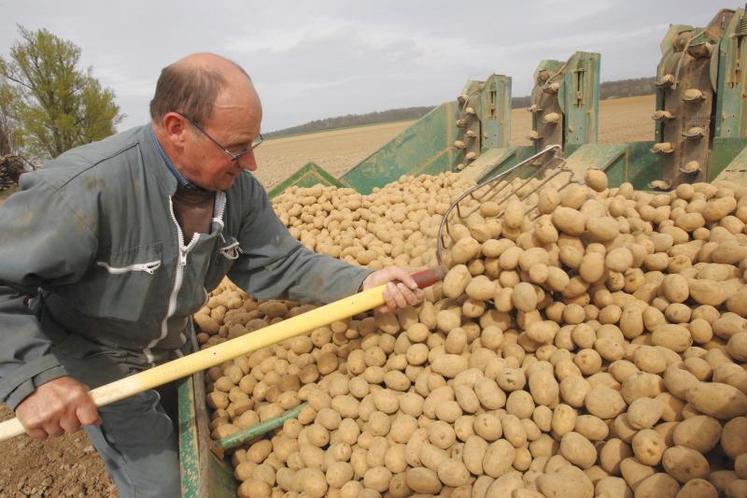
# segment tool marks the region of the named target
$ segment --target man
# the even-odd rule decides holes
[[[193,332],[190,317],[225,275],[258,299],[283,296],[299,301],[328,302],[386,282],[387,310],[419,303],[423,296],[405,270],[393,268],[372,272],[305,250],[275,217],[265,191],[249,172],[257,168],[252,149],[260,143],[261,104],[248,75],[234,63],[213,54],[194,54],[163,69],[151,105],[152,123],[70,151],[49,162],[43,170],[23,176],[20,189],[0,210],[0,397],[13,408],[30,436],[40,439],[76,431],[83,425],[108,467],[122,498],[138,496],[179,496],[179,465],[173,420],[160,398],[171,391],[150,391],[97,410],[86,390],[189,352]]]

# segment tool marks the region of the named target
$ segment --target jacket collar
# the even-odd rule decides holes
[[[164,159],[158,151],[159,146],[152,131],[151,124],[149,123],[140,128],[136,134],[142,156],[144,169],[147,175],[150,175],[166,192],[170,197],[174,194],[178,186],[177,178],[172,174]]]

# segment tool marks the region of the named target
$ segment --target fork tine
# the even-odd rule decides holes
[[[485,202],[498,198],[495,202],[503,209],[510,199],[514,196],[522,201],[526,200],[564,173],[568,173],[568,178],[557,186],[559,192],[573,182],[572,172],[565,168],[566,161],[562,156],[562,151],[560,145],[552,145],[513,166],[507,170],[472,187],[461,194],[449,207],[444,214],[438,229],[437,250],[437,258],[439,265],[443,265],[444,252],[447,248],[446,237],[452,234],[451,223],[456,222],[455,217],[460,221],[464,221],[480,209],[480,205]],[[466,198],[476,201],[477,205],[473,206],[468,210],[461,204]],[[551,152],[552,156],[544,160],[539,167],[535,166],[536,162]],[[536,202],[524,212],[528,214],[536,210]],[[498,216],[502,216],[502,209]],[[528,190],[525,194],[521,191]]]

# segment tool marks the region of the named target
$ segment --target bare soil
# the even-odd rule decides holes
[[[0,496],[4,498],[29,497],[91,497],[116,498],[117,492],[109,478],[103,463],[94,449],[85,433],[81,432],[42,442],[23,436],[0,442],[0,453],[2,460],[0,467]],[[12,413],[7,407],[0,406],[0,419],[4,420],[11,417]]]
[[[410,126],[412,121],[399,122],[349,128],[267,140],[256,152],[258,170],[255,174],[262,184],[269,189],[287,177],[310,161],[317,163],[337,178]],[[650,116],[654,112],[655,99],[653,95],[601,101],[600,106],[600,121],[599,141],[603,143],[617,143],[650,140],[654,139],[654,123]],[[524,108],[513,110],[511,114],[511,145],[531,145],[527,135],[531,128],[531,114]]]

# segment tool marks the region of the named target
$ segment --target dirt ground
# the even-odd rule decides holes
[[[0,453],[2,460],[0,467],[0,497],[6,498],[27,497],[94,497],[113,498],[117,496],[114,486],[109,479],[103,463],[91,445],[84,432],[74,434],[43,442],[35,441],[23,435],[0,443]],[[0,405],[0,419],[4,420],[10,417],[12,411]]]
[[[36,442],[24,436],[0,443],[0,453],[3,463],[0,469],[0,497],[113,497],[117,495],[102,463],[84,433],[73,435],[45,442]],[[269,188],[309,161],[317,162],[337,177],[383,145],[410,125],[411,121],[401,122],[359,127],[269,140],[256,151],[259,167],[257,175],[261,182]],[[600,102],[600,141],[610,143],[653,139],[653,122],[650,118],[654,108],[654,96],[644,96]],[[524,109],[512,110],[511,143],[517,145],[529,144],[526,136],[531,127],[531,115]],[[0,405],[0,419],[9,418],[10,411]],[[9,193],[0,191],[0,205]]]
[[[333,175],[338,177],[406,129],[413,121],[398,122],[342,129],[268,140],[256,152],[258,166],[257,177],[266,188],[270,188],[310,161],[314,161]],[[653,95],[642,96],[602,101],[600,105],[600,124],[599,141],[603,143],[617,143],[633,141],[654,140],[654,123],[651,117],[656,101]],[[531,114],[524,108],[512,110],[511,118],[511,145],[531,145],[526,137],[531,128]]]

